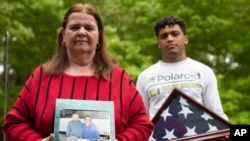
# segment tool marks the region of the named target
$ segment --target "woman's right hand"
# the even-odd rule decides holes
[[[41,141],[53,141],[54,135],[55,134],[49,134],[51,135],[47,137],[42,139]]]

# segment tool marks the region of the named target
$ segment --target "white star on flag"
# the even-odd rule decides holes
[[[189,113],[190,114],[194,112],[190,111],[191,110],[187,107],[183,105],[181,105],[182,110],[178,113],[180,114],[184,114],[185,119]]]
[[[173,134],[174,130],[173,128],[171,131],[169,131],[166,129],[165,128],[166,134],[163,138],[166,139],[170,140],[176,138],[178,138]]]
[[[169,112],[169,108],[167,108],[167,109],[163,111],[162,118],[163,116],[164,121],[166,121],[166,117],[171,116],[173,115]]]
[[[219,130],[218,129],[217,127],[212,125],[208,123],[209,128],[208,132],[215,131]]]
[[[195,130],[196,126],[194,126],[191,128],[187,127],[186,130],[187,128],[187,133],[183,136],[189,136],[198,134],[195,132]]]
[[[213,119],[210,115],[204,112],[203,115],[200,116],[206,120]]]

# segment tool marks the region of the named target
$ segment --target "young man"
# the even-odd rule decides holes
[[[186,94],[205,106],[225,119],[228,120],[228,118],[223,111],[220,99],[218,90],[216,77],[212,69],[206,65],[202,63],[187,57],[185,48],[188,43],[188,37],[186,33],[186,27],[185,22],[181,19],[177,17],[171,16],[167,16],[157,22],[154,28],[155,32],[158,42],[158,46],[161,50],[162,54],[162,58],[156,63],[144,70],[139,76],[137,82],[137,88],[143,97],[144,102],[150,119],[152,119],[160,108],[166,99],[170,94],[172,92],[173,88],[177,88]]]

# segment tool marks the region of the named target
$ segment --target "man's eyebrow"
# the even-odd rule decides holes
[[[170,31],[170,33],[175,32],[181,32],[178,30],[174,30]]]
[[[160,33],[160,35],[171,34],[171,33],[180,32],[179,30],[171,30],[173,31],[164,32]]]

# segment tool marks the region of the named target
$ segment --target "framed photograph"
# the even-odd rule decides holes
[[[54,128],[54,141],[110,141],[115,141],[114,110],[114,105],[112,101],[77,100],[69,99],[57,99],[56,104]]]
[[[230,132],[230,123],[226,120],[221,117],[193,99],[179,90],[174,88],[173,90],[162,106],[156,114],[152,119],[152,121],[155,125],[154,130],[151,136],[151,140],[160,141],[169,141],[167,140],[176,141],[218,141],[224,141],[229,140],[224,137],[229,136]]]

